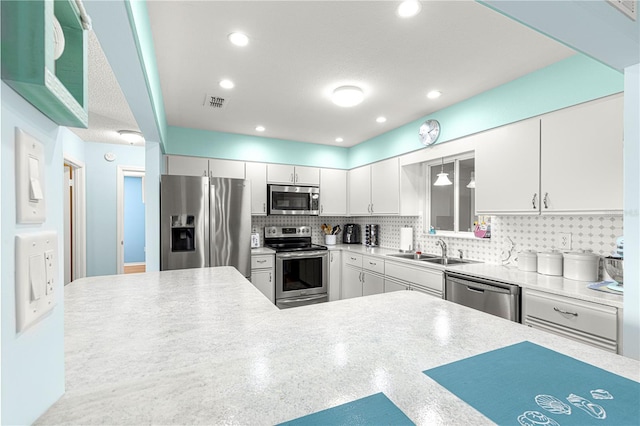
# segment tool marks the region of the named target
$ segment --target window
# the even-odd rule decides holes
[[[427,194],[428,192],[426,211],[430,213],[426,217],[425,229],[432,227],[437,231],[466,232],[473,232],[474,222],[478,221],[475,215],[475,160],[470,154],[427,164]],[[443,172],[452,184],[440,185],[434,185]]]

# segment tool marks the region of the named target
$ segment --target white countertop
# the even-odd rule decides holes
[[[491,424],[488,419],[421,372],[427,369],[527,340],[636,381],[640,380],[640,363],[635,361],[417,292],[396,292],[338,301],[280,311],[231,266],[78,279],[65,287],[65,334],[66,394],[38,420],[37,424],[275,424],[376,393],[382,392],[416,424]]]
[[[275,254],[275,250],[272,249],[267,247],[258,247],[256,248],[252,248],[251,251],[251,255],[271,255]]]
[[[398,261],[435,269],[444,269],[518,285],[523,288],[528,288],[610,306],[622,309],[624,304],[622,295],[593,290],[588,288],[588,282],[572,280],[556,276],[549,276],[532,272],[519,271],[515,266],[506,266],[483,263],[476,263],[453,265],[444,267],[426,262],[410,260],[388,256],[390,254],[398,254],[398,250],[379,247],[367,247],[363,245],[354,245],[340,244],[333,246],[328,246],[330,250],[339,250],[367,255],[382,257],[387,260]]]

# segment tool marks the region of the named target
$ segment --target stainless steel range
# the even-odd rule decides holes
[[[276,287],[275,291],[276,299],[276,305],[280,308],[288,308],[324,302],[328,301],[328,252],[326,246],[311,244],[311,226],[300,226],[298,227],[265,227],[264,232],[265,247],[266,246],[276,251]]]

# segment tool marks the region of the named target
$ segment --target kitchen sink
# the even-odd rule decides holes
[[[454,265],[458,264],[477,263],[469,260],[452,258],[433,257],[433,258],[420,259],[426,262],[443,265]]]
[[[424,260],[437,258],[437,256],[435,255],[425,254],[421,254],[419,255],[415,253],[399,253],[395,254],[388,254],[387,256],[400,258],[404,259],[419,260]]]

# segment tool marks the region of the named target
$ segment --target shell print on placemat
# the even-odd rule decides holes
[[[600,419],[606,419],[606,412],[602,406],[595,404],[588,400],[580,396],[574,394],[570,394],[566,399],[572,404],[576,407],[584,411],[588,414],[595,418]]]
[[[608,391],[601,389],[595,389],[597,390],[592,390],[590,391],[592,398],[601,400],[608,399],[614,399],[614,398]]]
[[[571,407],[559,399],[553,396],[549,395],[537,395],[535,398],[536,403],[542,408],[552,413],[557,414],[562,414],[571,415]]]
[[[518,417],[518,421],[520,425],[525,426],[560,426],[559,423],[552,419],[539,412],[535,411],[527,411]]]

